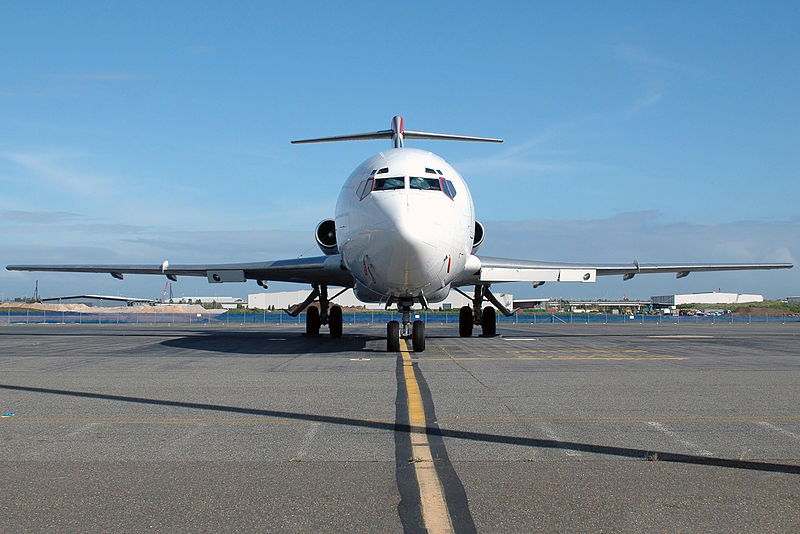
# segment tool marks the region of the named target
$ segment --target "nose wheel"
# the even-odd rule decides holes
[[[425,324],[422,320],[417,320],[413,322],[412,329],[412,344],[414,352],[423,352],[425,349]]]
[[[414,301],[401,301],[398,306],[402,314],[402,324],[394,320],[387,323],[387,352],[395,352],[400,350],[400,338],[410,338],[413,352],[423,352],[425,349],[425,323],[420,320],[416,320],[412,323],[410,319],[411,307]]]
[[[396,352],[400,350],[400,327],[399,322],[394,320],[387,323],[387,352]]]

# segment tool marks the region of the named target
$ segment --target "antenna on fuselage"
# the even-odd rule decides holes
[[[364,133],[329,137],[299,140],[290,141],[294,144],[344,141],[357,140],[386,139],[392,139],[395,148],[400,148],[404,146],[404,139],[456,140],[459,141],[470,141],[502,143],[502,139],[430,132],[409,130],[405,130],[403,117],[398,115],[393,117],[391,124],[391,129]]]

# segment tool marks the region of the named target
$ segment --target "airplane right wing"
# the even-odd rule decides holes
[[[464,276],[453,285],[489,284],[503,282],[531,282],[535,283],[554,282],[596,282],[596,276],[621,275],[625,281],[639,274],[664,273],[676,273],[677,278],[686,277],[690,272],[750,270],[785,269],[793,268],[792,264],[784,263],[697,264],[693,263],[677,264],[659,264],[653,263],[641,264],[636,261],[630,264],[562,263],[471,256],[467,263]]]

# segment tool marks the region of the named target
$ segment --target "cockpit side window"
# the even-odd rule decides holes
[[[456,191],[452,181],[448,180],[444,180],[449,190],[449,196],[453,199],[456,195]]]
[[[405,189],[405,177],[400,177],[378,178],[374,180],[374,185],[372,189],[374,191],[394,190],[399,189]]]
[[[442,177],[440,180],[442,190],[448,197],[452,199],[455,197],[456,193],[454,186],[452,182]]]
[[[357,189],[356,193],[360,200],[362,200],[371,192],[373,185],[373,179],[371,176],[370,178],[361,183]]]
[[[440,181],[436,178],[432,178],[414,177],[413,176],[409,178],[410,189],[426,190],[430,190],[441,191],[441,186]]]

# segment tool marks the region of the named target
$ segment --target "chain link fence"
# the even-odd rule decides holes
[[[282,312],[252,313],[239,310],[222,313],[178,313],[72,312],[16,311],[9,310],[0,313],[0,324],[118,324],[167,325],[171,324],[190,325],[305,325],[305,313],[293,318]],[[783,324],[800,322],[800,316],[786,314],[780,315],[740,315],[728,314],[716,316],[681,316],[636,314],[628,315],[585,313],[559,313],[541,314],[520,313],[510,317],[497,316],[498,324],[542,325],[547,324],[721,324],[748,323],[770,323]],[[386,311],[344,312],[343,318],[344,324],[385,324],[392,320],[401,320],[401,314]],[[421,319],[427,323],[458,324],[459,312],[433,312],[421,310],[412,313],[412,320]]]

